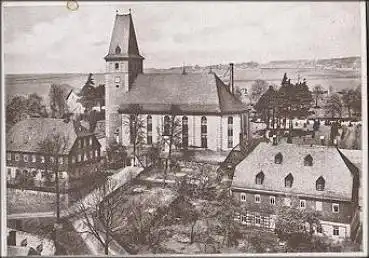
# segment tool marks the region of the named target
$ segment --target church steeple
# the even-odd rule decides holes
[[[109,141],[120,138],[122,121],[118,111],[120,103],[120,97],[131,89],[133,82],[136,80],[137,76],[143,72],[143,58],[140,54],[139,50],[131,12],[127,14],[120,14],[116,12],[114,26],[112,32],[110,44],[107,55],[104,58],[106,62],[105,85],[105,104],[106,108],[105,112],[106,118],[106,135]]]
[[[132,15],[131,13],[125,14],[121,14],[123,15],[117,13],[116,15],[108,53],[105,57],[105,61],[120,60],[130,58],[145,59],[140,55],[136,36],[135,29],[133,24]]]

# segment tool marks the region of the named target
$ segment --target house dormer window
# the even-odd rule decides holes
[[[283,160],[283,156],[279,151],[279,153],[275,155],[275,163],[277,164],[281,164]]]
[[[316,190],[319,191],[324,191],[325,187],[325,181],[323,177],[321,175],[316,181]]]
[[[116,55],[117,54],[120,54],[121,53],[121,49],[118,45],[115,50]]]
[[[264,174],[261,170],[256,176],[255,181],[256,184],[258,185],[262,185],[264,180]]]
[[[293,184],[293,177],[291,173],[289,173],[285,178],[285,187],[291,188]]]
[[[304,158],[304,166],[312,166],[313,164],[313,159],[311,155],[310,154],[308,155]]]

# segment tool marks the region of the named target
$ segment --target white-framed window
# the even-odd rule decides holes
[[[114,81],[116,82],[114,83],[120,83],[121,79],[119,76],[116,76]]]
[[[92,145],[93,142],[93,138],[91,137],[89,137],[89,145]]]
[[[255,215],[255,225],[260,226],[261,222],[261,218],[260,215]]]
[[[95,157],[99,157],[99,153],[98,150],[95,150]]]
[[[275,196],[270,196],[270,203],[271,205],[275,205]]]
[[[300,200],[300,207],[301,209],[305,209],[306,207],[306,200]]]
[[[244,202],[246,201],[246,193],[241,193],[240,196],[241,201]]]
[[[87,161],[88,160],[88,156],[87,153],[88,152],[84,153],[84,160]]]
[[[59,157],[58,160],[59,164],[63,164],[64,160],[63,161],[63,157]]]
[[[29,158],[27,154],[23,154],[23,158],[24,162],[28,162],[28,158]]]
[[[19,161],[20,159],[20,155],[19,154],[15,154],[15,161]]]
[[[11,159],[11,153],[9,151],[7,154],[7,160],[10,161]]]
[[[36,161],[36,155],[32,155],[32,162],[35,163]]]
[[[339,204],[335,203],[333,203],[332,206],[332,212],[335,213],[339,213]]]
[[[284,197],[284,205],[290,207],[292,203],[291,204],[291,199],[286,197],[285,199]]]
[[[315,206],[316,211],[322,211],[323,210],[322,206],[322,202],[320,201],[316,201]]]
[[[82,161],[82,156],[83,155],[79,154],[78,155],[77,161],[80,162]]]
[[[92,151],[91,150],[89,154],[91,159],[95,158],[94,157],[94,152]]]
[[[339,227],[337,226],[333,226],[333,235],[335,236],[339,236]]]
[[[261,201],[261,196],[258,194],[257,193],[254,197],[255,199],[255,203],[260,203]]]
[[[40,156],[41,162],[41,163],[45,163],[45,157],[44,156]]]
[[[245,224],[247,220],[246,217],[247,219],[246,215],[241,215],[241,223]]]

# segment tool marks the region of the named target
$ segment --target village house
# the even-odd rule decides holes
[[[276,219],[278,209],[295,206],[306,211],[316,211],[320,214],[321,228],[316,228],[316,233],[324,233],[336,239],[343,239],[351,236],[351,227],[358,204],[359,178],[358,172],[353,165],[336,147],[290,144],[283,140],[279,141],[275,138],[270,142],[262,142],[243,160],[236,166],[231,189],[232,194],[239,202],[244,211],[238,218],[240,223],[246,226],[263,228],[269,230],[275,228]]]
[[[13,126],[7,134],[6,155],[7,182],[11,185],[22,185],[43,187],[50,186],[55,180],[54,170],[57,168],[60,180],[65,183],[77,179],[85,177],[87,171],[92,174],[95,171],[89,167],[100,161],[100,144],[93,133],[88,131],[77,123],[72,121],[59,119],[45,118],[31,118],[19,122]],[[51,152],[50,146],[54,146],[55,153]]]
[[[171,118],[174,113],[180,124],[180,148],[187,148],[206,149],[214,151],[229,151],[247,137],[247,107],[240,102],[232,93],[232,87],[227,86],[214,72],[196,73],[187,73],[184,68],[182,73],[149,74],[143,73],[143,58],[140,54],[131,14],[117,15],[115,21],[108,53],[105,57],[106,63],[106,134],[108,142],[114,141],[126,146],[131,146],[133,141],[132,120],[132,106],[138,107],[140,116],[144,123],[144,134],[143,145],[150,146],[159,142],[170,134]]]

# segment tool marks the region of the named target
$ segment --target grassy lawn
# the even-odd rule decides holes
[[[46,212],[55,211],[56,207],[55,205],[56,199],[55,194],[46,192],[41,192],[25,190],[18,190],[7,188],[7,214],[15,213],[19,213]],[[61,195],[61,210],[66,208],[65,196]]]

